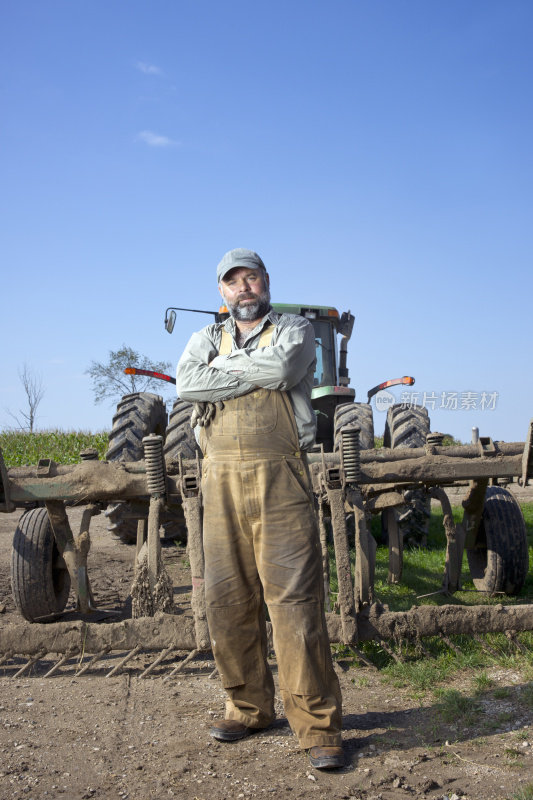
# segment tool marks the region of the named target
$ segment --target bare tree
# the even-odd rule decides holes
[[[23,387],[26,396],[27,410],[20,409],[18,416],[9,411],[10,416],[16,421],[19,428],[26,429],[31,433],[33,433],[38,407],[45,393],[41,376],[35,374],[25,362],[22,371],[19,371],[19,377]]]
[[[106,399],[119,399],[125,394],[144,391],[154,388],[161,390],[162,386],[161,381],[147,376],[131,375],[125,375],[123,370],[127,367],[134,367],[163,373],[172,367],[169,362],[154,362],[123,344],[121,349],[114,351],[109,351],[109,360],[105,363],[92,361],[90,367],[85,371],[93,379],[93,389],[96,404]]]

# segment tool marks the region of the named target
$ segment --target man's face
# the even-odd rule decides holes
[[[219,291],[232,317],[242,321],[253,321],[263,318],[270,308],[269,276],[261,270],[255,270],[243,267],[238,267],[229,271],[219,285]]]

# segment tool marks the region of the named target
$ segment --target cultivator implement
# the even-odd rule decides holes
[[[143,440],[145,456],[140,462],[101,462],[91,457],[68,467],[43,458],[37,466],[6,470],[0,453],[0,512],[35,506],[22,515],[14,540],[14,586],[16,603],[27,622],[0,627],[0,659],[13,675],[23,675],[39,661],[54,659],[46,674],[50,676],[66,668],[80,675],[106,665],[106,674],[114,675],[142,655],[141,676],[146,677],[176,661],[167,678],[177,673],[199,655],[210,651],[203,584],[201,461],[181,459],[165,464],[161,437],[151,435]],[[511,636],[533,629],[533,605],[416,606],[405,612],[392,612],[374,599],[375,540],[369,532],[368,519],[371,514],[385,513],[389,543],[389,582],[401,580],[403,557],[402,540],[394,510],[409,503],[412,492],[421,490],[439,501],[443,507],[447,552],[445,571],[438,592],[451,595],[460,588],[462,556],[466,548],[475,587],[490,594],[520,592],[528,570],[526,529],[517,502],[498,482],[516,479],[525,486],[533,471],[532,420],[525,443],[499,443],[483,437],[476,444],[445,448],[439,435],[431,434],[424,448],[360,450],[358,428],[343,431],[339,453],[313,453],[308,460],[317,503],[327,601],[327,623],[330,640],[356,649],[359,642],[419,642],[423,636],[441,636],[451,647],[450,635],[504,632]],[[132,600],[133,618],[115,622],[100,617],[91,588],[88,567],[91,518],[109,503],[129,500],[145,509],[138,523]],[[192,592],[190,610],[174,608],[172,586],[162,563],[159,528],[163,513],[178,506],[183,510],[187,526]],[[463,521],[455,524],[445,487],[464,485]],[[338,582],[337,598],[330,597],[327,541],[333,539]],[[80,619],[60,622],[70,585],[75,592]],[[79,532],[72,533],[64,503],[85,506]],[[355,575],[352,580],[349,528],[353,514]],[[495,585],[494,563],[500,584]]]

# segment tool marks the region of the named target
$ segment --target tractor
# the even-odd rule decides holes
[[[359,428],[361,449],[374,448],[373,410],[370,401],[379,391],[395,385],[414,385],[414,378],[406,376],[380,383],[368,392],[366,403],[355,402],[356,391],[350,385],[347,357],[348,342],[352,334],[355,317],[348,311],[341,314],[334,307],[273,304],[275,312],[304,316],[314,326],[316,347],[316,364],[311,399],[317,422],[315,451],[339,452],[343,430]],[[167,462],[176,463],[179,456],[185,459],[194,458],[199,451],[194,434],[190,426],[191,404],[177,397],[167,421],[164,399],[155,393],[141,392],[124,396],[119,403],[113,421],[106,457],[107,461],[136,461],[143,457],[142,438],[152,433],[164,436],[164,452]],[[429,428],[427,409],[396,405],[389,408],[384,435],[384,445],[390,447],[419,447],[424,445]],[[429,499],[416,492],[410,496],[409,505],[397,512],[403,536],[423,543],[429,515]],[[136,541],[137,521],[147,510],[135,503],[113,503],[105,511],[109,521],[108,528],[126,543]],[[217,312],[171,307],[166,309],[164,324],[170,334],[174,328],[177,310],[212,315],[217,323],[223,321],[230,315],[223,305]],[[183,516],[174,512],[163,516],[162,525],[166,536],[184,540],[186,535]],[[175,379],[162,373],[129,367],[125,371],[129,374],[140,374],[175,384]],[[387,523],[384,516],[382,525],[385,532]]]

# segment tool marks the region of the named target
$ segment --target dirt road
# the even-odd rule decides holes
[[[17,666],[10,662],[0,670],[0,797],[42,800],[63,796],[72,800],[91,798],[182,798],[186,800],[211,800],[269,797],[377,800],[404,800],[408,798],[466,798],[470,800],[507,800],[533,780],[533,684],[510,669],[487,670],[494,684],[474,700],[473,671],[459,676],[448,688],[459,689],[476,711],[459,722],[444,722],[433,692],[419,699],[385,681],[383,675],[371,668],[350,668],[343,661],[337,665],[344,696],[344,739],[348,764],[339,774],[313,772],[291,733],[278,701],[278,720],[271,729],[234,744],[219,744],[208,736],[210,721],[223,716],[224,698],[218,679],[210,678],[214,663],[206,658],[194,660],[189,671],[165,682],[172,663],[164,663],[152,677],[140,679],[141,670],[152,658],[140,655],[115,677],[104,677],[116,659],[104,661],[84,676],[76,677],[76,659],[50,678],[43,677],[53,662],[39,662],[27,677],[12,678]],[[125,617],[129,613],[128,595],[132,577],[132,549],[110,538],[102,515],[94,520],[89,561],[96,599],[103,607]],[[0,515],[0,625],[18,621],[10,589],[10,547],[19,514]],[[176,601],[186,603],[189,591],[185,550],[171,546],[164,548],[164,559],[176,587]],[[71,512],[74,526],[81,512]]]

